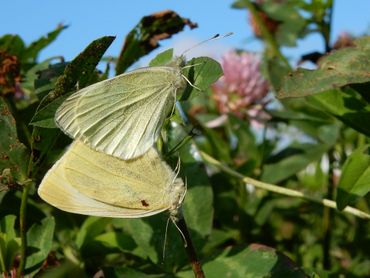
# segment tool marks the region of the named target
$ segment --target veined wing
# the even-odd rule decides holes
[[[126,161],[93,150],[77,140],[56,164],[52,167],[44,178],[38,190],[39,195],[47,202],[60,209],[71,212],[90,215],[129,218],[134,218],[152,215],[171,208],[172,202],[170,193],[175,179],[175,174],[166,163],[161,160],[155,149],[151,149],[143,156],[137,159]]]
[[[79,91],[69,97],[59,108],[56,113],[56,122],[63,131],[74,138],[78,138],[94,149],[124,159],[131,159],[139,156],[146,152],[154,143],[157,139],[165,118],[173,108],[177,90],[185,87],[185,82],[179,70],[172,67],[150,67],[136,70],[99,83],[94,84]]]

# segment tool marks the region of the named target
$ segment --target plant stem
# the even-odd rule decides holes
[[[252,2],[248,0],[244,0],[244,2],[248,9],[251,13],[261,32],[261,34],[263,38],[266,42],[269,48],[274,56],[279,58],[288,68],[291,68],[290,64],[286,58],[281,52],[276,40],[269,30],[260,16],[255,6]]]
[[[23,188],[19,217],[20,231],[21,244],[20,249],[21,249],[20,254],[20,261],[17,272],[17,278],[23,277],[23,273],[25,268],[26,262],[27,239],[26,232],[27,234],[26,219],[27,204],[30,187],[35,185],[31,178],[34,165],[34,158],[33,151],[31,151],[29,159],[27,171],[27,175],[30,179],[24,183]],[[31,150],[33,150],[33,144],[32,138],[31,140]],[[32,134],[30,138],[34,135],[35,130],[34,128]]]
[[[26,219],[27,203],[29,191],[34,182],[30,181],[29,181],[24,184],[21,201],[20,214],[20,223],[20,233],[21,241],[20,262],[17,273],[17,278],[23,277],[22,273],[23,274],[26,262],[27,237],[26,234],[27,231],[26,226]]]
[[[184,243],[184,247],[191,263],[192,269],[196,278],[205,278],[205,275],[202,269],[201,263],[200,262],[197,257],[196,252],[189,233],[184,217],[181,215],[175,224],[180,232]]]
[[[242,179],[244,183],[250,184],[258,188],[266,190],[280,194],[288,196],[301,198],[310,201],[321,204],[326,207],[332,208],[337,210],[337,206],[335,201],[327,199],[324,199],[308,195],[305,193],[271,184],[263,182],[244,176],[205,153],[200,150],[200,154],[204,160],[210,164],[215,166],[219,168],[223,171],[237,178]],[[342,211],[363,219],[370,220],[370,214],[349,206],[348,206]]]
[[[333,216],[329,207],[324,207],[323,214],[323,220],[322,218],[323,226],[323,239],[322,243],[323,257],[323,268],[326,270],[330,270],[331,266],[330,256],[331,242],[331,230],[332,220]],[[330,188],[327,189],[330,191]]]
[[[16,275],[17,278],[23,277],[23,274],[26,263],[27,237],[26,219],[27,203],[29,191],[34,182],[30,179],[23,183],[23,190],[21,200],[20,211],[19,215],[20,235],[21,240],[20,253],[20,260]],[[23,142],[30,150],[32,147],[32,136],[26,125],[22,120],[20,116],[16,106],[13,100],[12,96],[5,96],[4,99],[15,120],[17,128],[18,138],[23,138]],[[30,177],[31,170],[33,165],[32,161],[33,157],[31,153],[29,161],[27,172],[27,177]]]
[[[327,16],[327,21],[323,18],[320,25],[321,31],[321,33],[324,39],[325,47],[325,52],[327,52],[331,51],[330,42],[330,37],[332,20],[333,10],[334,0],[328,0],[329,6],[328,10],[327,8],[327,13],[325,13],[324,17]]]
[[[323,265],[324,269],[329,270],[331,269],[330,251],[331,247],[332,230],[333,220],[334,216],[329,208],[325,207],[323,213],[323,242],[322,246],[323,250]],[[334,153],[334,149],[332,149],[328,152],[329,160],[329,176],[327,194],[327,199],[332,199],[334,196],[335,187],[334,164],[335,160]]]

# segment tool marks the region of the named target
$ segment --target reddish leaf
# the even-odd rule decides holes
[[[173,11],[169,10],[165,10],[142,18],[140,22],[133,28],[127,36],[122,50],[117,61],[116,74],[122,73],[131,65],[141,57],[149,53],[153,50],[159,47],[159,41],[165,39],[169,38],[173,35],[183,30],[186,25],[192,29],[197,27],[197,24],[190,21],[189,19],[183,18]]]

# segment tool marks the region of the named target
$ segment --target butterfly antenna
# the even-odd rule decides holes
[[[205,64],[203,63],[198,63],[196,64],[188,65],[181,68],[184,69],[189,68],[201,65]]]
[[[178,158],[177,164],[175,169],[176,173],[176,175],[177,177],[180,171],[181,165],[180,155]]]
[[[177,166],[176,164],[175,170],[174,170],[176,174],[175,175],[172,181],[172,184],[173,186],[179,174],[181,166],[181,162],[180,157],[178,157]]]
[[[203,44],[208,42],[214,40],[227,37],[232,35],[234,33],[230,32],[222,35],[218,34],[217,34],[212,37],[201,42],[191,47],[183,52],[181,56],[182,56],[189,51],[195,48],[201,46],[199,45],[203,45]]]
[[[232,35],[234,33],[230,32],[222,35],[218,34],[217,34],[212,37],[201,42],[191,47],[183,52],[181,56],[183,56],[189,51],[212,40],[214,40],[227,37]],[[189,79],[184,75],[182,73],[182,76],[190,86],[199,91],[203,91],[200,88],[191,83]],[[203,64],[201,63],[197,63],[199,64],[189,65],[182,68],[182,69],[197,66]]]
[[[184,247],[186,248],[188,244],[187,243],[186,237],[185,236],[181,229],[179,227],[176,222],[177,220],[176,216],[175,218],[171,218],[172,221],[175,226],[181,235],[181,236],[183,239],[184,243]]]
[[[164,243],[163,247],[162,258],[163,262],[165,258],[165,253],[166,249],[167,239],[168,229],[170,217],[167,220],[165,231]]]

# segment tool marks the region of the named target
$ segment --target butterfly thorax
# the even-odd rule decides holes
[[[177,78],[173,80],[172,85],[175,88],[180,90],[185,88],[186,86],[186,81],[181,71],[183,66],[185,65],[185,58],[182,56],[178,56],[180,57],[176,57],[173,59],[168,63],[164,66],[174,69],[176,72]]]
[[[185,58],[183,56],[180,56],[173,58],[170,62],[165,65],[167,66],[180,69],[185,65]]]

